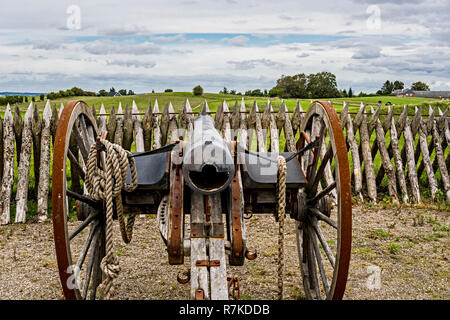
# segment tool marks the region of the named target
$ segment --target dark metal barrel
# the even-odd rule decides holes
[[[234,175],[235,171],[234,161],[228,146],[214,126],[214,121],[212,117],[208,115],[201,115],[194,120],[194,130],[191,139],[188,143],[183,153],[183,173],[185,181],[192,190],[205,194],[213,194],[222,191],[229,186]]]

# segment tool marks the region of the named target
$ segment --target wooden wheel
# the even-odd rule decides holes
[[[89,108],[83,101],[72,101],[67,104],[62,113],[57,127],[53,157],[52,196],[54,239],[59,272],[65,299],[95,299],[96,290],[102,279],[102,272],[100,268],[100,263],[105,254],[105,231],[103,203],[90,198],[84,186],[85,166],[90,148],[98,134],[96,122]],[[79,221],[70,221],[75,219],[74,207]]]
[[[299,193],[299,202],[297,230],[297,240],[299,259],[305,292],[308,299],[342,299],[346,287],[351,250],[352,208],[350,182],[350,173],[346,145],[341,125],[337,113],[329,102],[314,102],[308,110],[301,126],[302,133],[297,143],[299,149],[303,147],[310,142],[318,141],[318,146],[305,153],[300,160],[301,165],[307,179],[307,185]]]

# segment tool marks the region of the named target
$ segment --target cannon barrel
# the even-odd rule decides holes
[[[212,194],[223,191],[230,185],[235,173],[234,161],[228,146],[214,126],[214,121],[212,117],[206,114],[202,114],[194,120],[194,130],[191,139],[187,144],[183,153],[183,173],[185,181],[192,190],[205,194]]]

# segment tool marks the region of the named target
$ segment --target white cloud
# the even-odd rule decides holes
[[[148,69],[152,68],[156,66],[156,63],[152,61],[147,61],[129,60],[110,60],[106,61],[107,65],[119,66],[132,67],[140,68],[140,67]]]
[[[98,40],[89,43],[84,46],[84,50],[89,53],[96,55],[119,54],[143,55],[152,54],[161,54],[161,48],[154,44],[150,42],[137,43],[123,42],[107,40]]]
[[[250,39],[248,37],[241,35],[230,38],[223,38],[222,41],[229,44],[229,45],[241,47],[245,46]]]

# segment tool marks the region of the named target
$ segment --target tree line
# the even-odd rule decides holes
[[[276,84],[271,90],[263,89],[246,90],[244,96],[273,97],[277,97],[285,99],[294,98],[304,99],[323,98],[336,98],[340,97],[345,98],[357,97],[380,96],[393,95],[396,90],[401,90],[405,89],[404,82],[397,80],[393,81],[387,80],[376,93],[366,93],[361,91],[356,95],[352,88],[339,90],[337,85],[336,76],[329,72],[322,72],[308,75],[302,73],[291,76],[282,75],[276,82]],[[414,91],[430,91],[429,87],[424,81],[413,82],[410,89]],[[243,95],[235,90],[229,90],[225,87],[218,94]]]
[[[54,100],[67,97],[86,96],[108,96],[110,92],[111,93],[116,93],[116,90],[113,86],[109,91],[103,89],[101,90],[97,93],[89,91],[86,91],[82,89],[77,87],[73,87],[72,89],[62,90],[61,90],[57,92],[51,92],[47,94],[47,99]],[[124,96],[129,95],[135,95],[134,91],[132,90],[131,90],[122,89],[117,91],[120,95]]]

